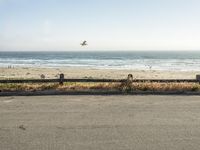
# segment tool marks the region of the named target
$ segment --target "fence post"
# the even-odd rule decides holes
[[[132,88],[133,76],[132,74],[128,74],[127,80],[126,83],[126,92],[131,92]]]
[[[63,85],[64,79],[64,74],[60,74],[60,78],[59,83],[61,85]]]
[[[200,75],[196,75],[196,79],[200,84]]]
[[[132,74],[128,74],[127,83],[129,83],[129,84],[133,82],[133,75]]]

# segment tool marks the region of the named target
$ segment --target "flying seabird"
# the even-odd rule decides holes
[[[84,46],[88,45],[87,42],[88,41],[84,41],[79,45]]]

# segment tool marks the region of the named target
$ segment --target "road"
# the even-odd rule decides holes
[[[44,96],[44,97],[0,97],[0,150],[200,150],[200,97],[196,96]]]

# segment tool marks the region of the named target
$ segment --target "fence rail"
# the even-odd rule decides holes
[[[200,75],[196,75],[196,79],[133,79],[133,75],[131,74],[129,74],[127,79],[66,79],[64,78],[64,74],[60,74],[60,78],[58,79],[28,79],[10,80],[0,80],[0,83],[58,83],[63,84],[65,82],[128,82],[158,82],[163,83],[174,82],[178,82],[178,83],[182,82],[199,83],[200,83]]]

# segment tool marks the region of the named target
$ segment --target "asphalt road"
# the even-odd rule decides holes
[[[0,150],[200,150],[200,97],[196,96],[47,96],[45,97],[0,97]]]

